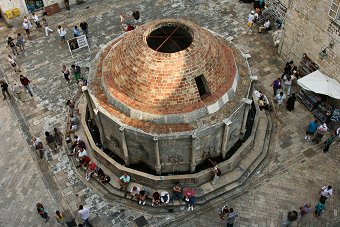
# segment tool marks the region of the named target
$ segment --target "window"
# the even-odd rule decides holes
[[[201,98],[201,99],[205,98],[209,95],[209,91],[206,80],[205,79],[203,75],[201,75],[197,77],[196,76],[195,80],[198,90],[199,94]]]
[[[329,12],[329,17],[333,19],[334,20],[339,20],[340,14],[339,9],[340,9],[339,5],[340,7],[340,0],[332,0],[331,3],[330,9]]]

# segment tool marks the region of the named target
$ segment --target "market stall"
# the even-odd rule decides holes
[[[296,81],[301,88],[298,95],[302,102],[308,109],[314,113],[315,117],[319,119],[322,123],[327,122],[325,123],[333,122],[332,126],[336,122],[340,122],[340,87],[340,83],[336,80],[327,76],[318,70],[317,70]]]

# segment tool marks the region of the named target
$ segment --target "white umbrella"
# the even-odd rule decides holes
[[[340,83],[336,80],[325,75],[318,70],[307,75],[302,78],[297,80],[298,85],[302,87],[304,89],[312,91],[319,94],[323,94],[340,100]]]

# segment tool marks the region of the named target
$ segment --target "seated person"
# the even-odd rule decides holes
[[[73,151],[77,146],[80,140],[80,137],[78,135],[74,135],[73,144],[72,142],[71,150]]]
[[[69,121],[74,124],[78,125],[79,124],[79,120],[77,116],[76,115],[70,114],[70,118]]]
[[[96,168],[96,164],[92,161],[91,160],[86,171],[86,173],[85,177],[88,182],[90,178],[93,173],[95,172]]]
[[[264,30],[269,31],[267,30],[271,30],[271,25],[269,19],[267,19],[263,25],[264,26],[260,26],[258,32],[260,33]]]
[[[86,171],[91,160],[88,156],[84,155],[79,158],[79,162],[77,166],[77,168],[80,167],[82,167],[86,169]]]
[[[144,189],[140,191],[138,195],[138,199],[137,197],[139,204],[145,205],[147,196],[147,193],[145,189]]]
[[[170,201],[170,196],[168,192],[164,191],[163,191],[160,193],[161,197],[161,202],[163,205],[167,205]]]
[[[172,204],[173,202],[174,204],[174,200],[179,200],[182,205],[182,189],[179,183],[180,182],[175,182],[175,184],[173,188]]]
[[[72,100],[67,100],[66,104],[69,108],[69,110],[70,114],[77,115],[81,115],[79,111],[79,109],[75,108],[75,102]]]
[[[79,149],[77,155],[78,158],[81,158],[83,156],[88,156],[88,154],[86,150],[82,147],[81,148],[78,144]]]
[[[111,181],[109,180],[111,180],[109,175],[104,174],[100,179],[101,183],[107,183]]]
[[[103,178],[104,176],[105,178],[105,173],[104,172],[101,168],[97,166],[95,170],[95,175],[98,176],[99,179]]]
[[[264,110],[269,110],[269,106],[267,102],[266,103],[265,98],[263,95],[258,99],[258,103],[260,110],[266,109]]]
[[[136,186],[133,186],[131,189],[130,193],[131,199],[137,199],[140,191],[140,188]]]
[[[152,206],[157,205],[159,206],[161,202],[159,191],[158,193],[157,191],[153,193],[152,200]]]
[[[73,123],[70,121],[69,121],[67,125],[68,125],[68,129],[67,132],[68,134],[75,133],[78,129],[78,125]]]
[[[195,196],[192,194],[186,194],[185,197],[185,201],[187,202],[188,206],[188,212],[190,209],[193,210],[195,201]]]

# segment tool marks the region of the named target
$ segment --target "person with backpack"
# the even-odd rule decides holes
[[[81,70],[79,66],[73,65],[71,65],[71,72],[73,76],[77,83],[78,82],[81,80],[82,80],[81,74]]]

